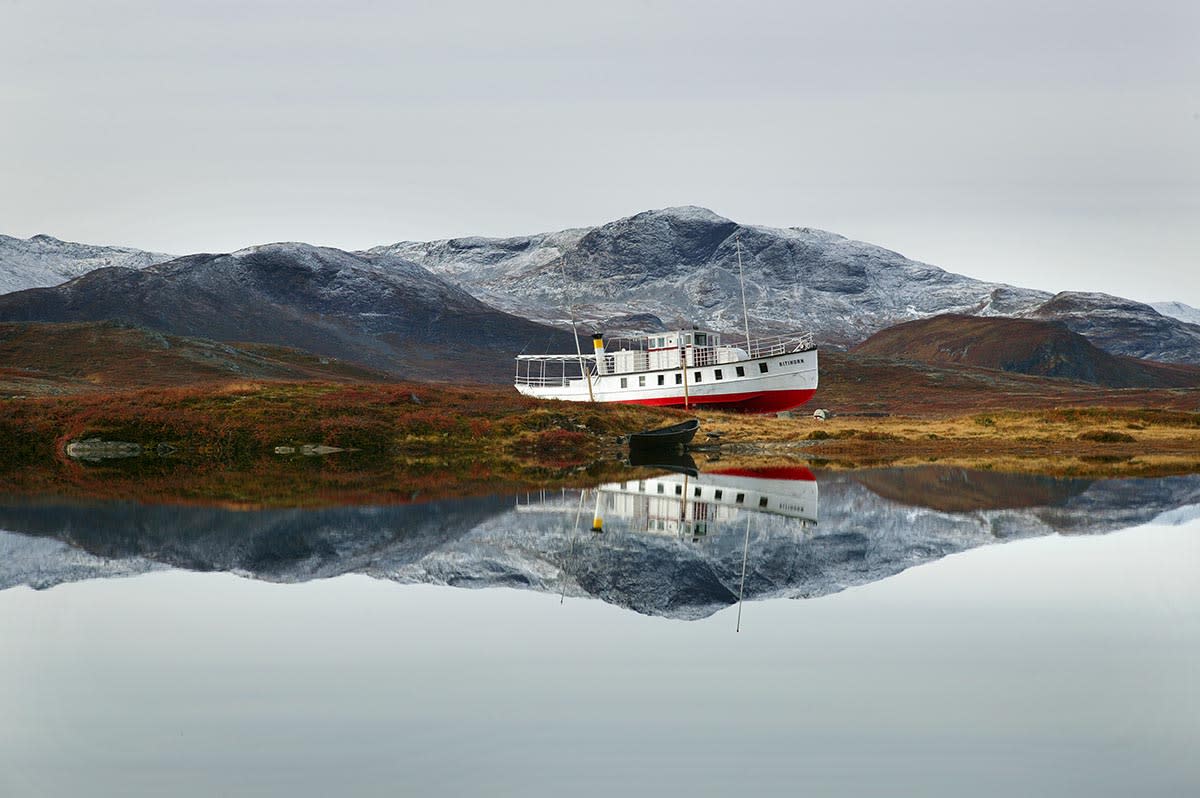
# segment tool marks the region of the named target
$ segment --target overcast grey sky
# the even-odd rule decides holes
[[[740,222],[819,227],[883,245],[956,272],[1050,290],[1100,290],[1144,300],[1175,299],[1200,306],[1200,7],[1196,2],[777,2],[379,2],[121,1],[0,0],[0,232],[23,237],[42,232],[73,240],[130,245],[171,252],[222,251],[278,239],[348,247],[470,234],[509,235],[595,224],[658,206],[698,203]]]

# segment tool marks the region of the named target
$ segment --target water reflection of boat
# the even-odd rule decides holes
[[[805,524],[816,523],[818,516],[818,487],[813,473],[805,467],[784,467],[757,470],[729,469],[698,473],[692,470],[604,484],[584,493],[595,492],[592,532],[601,533],[616,527],[622,531],[668,536],[696,542],[719,531],[744,513],[758,513],[785,517]],[[544,496],[541,501],[518,503],[517,512],[573,511],[573,502],[547,503]]]
[[[737,518],[744,511],[773,514],[815,523],[817,519],[817,484],[811,470],[802,468],[773,469],[768,473],[748,471],[703,472],[697,475],[675,474],[603,485],[597,488],[593,529],[602,528],[603,519],[616,517],[625,520],[629,531],[665,535],[697,541]]]

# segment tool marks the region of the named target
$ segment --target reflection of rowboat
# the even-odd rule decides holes
[[[685,473],[695,476],[699,473],[696,463],[688,451],[630,448],[628,464],[635,467],[641,467],[677,473]]]
[[[628,438],[628,442],[631,449],[669,449],[685,445],[693,439],[699,427],[699,420],[691,419],[674,425],[654,430],[649,430],[631,434]]]

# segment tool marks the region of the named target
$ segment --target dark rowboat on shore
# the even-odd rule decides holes
[[[631,434],[628,438],[629,448],[650,449],[667,449],[685,445],[693,439],[699,427],[699,419],[692,419],[672,426],[653,430],[649,430]]]

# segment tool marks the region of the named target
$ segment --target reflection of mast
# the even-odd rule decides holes
[[[740,633],[740,623],[742,610],[748,554],[748,548],[751,520],[753,516],[747,512],[747,519],[744,546],[740,589],[739,587],[738,606],[737,623],[735,631]]]
[[[562,591],[560,597],[560,605],[565,602],[566,580],[568,574],[574,547],[578,532],[578,528],[584,499],[586,490],[581,490],[574,525],[569,543],[569,547],[567,557],[564,564],[562,580]]]
[[[603,518],[601,514],[601,503],[602,495],[601,491],[597,490],[596,501],[593,521],[592,532],[598,534],[603,532]]]
[[[686,471],[683,476],[683,489],[680,504],[680,515],[679,534],[682,535],[685,528],[687,509],[689,503],[688,498],[688,480],[689,476]]]

